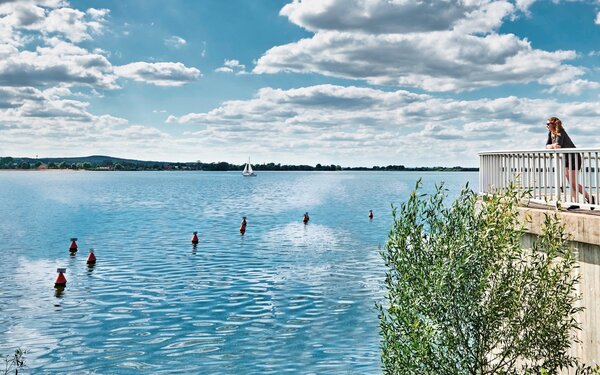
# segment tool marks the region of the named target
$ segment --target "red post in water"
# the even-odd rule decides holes
[[[78,249],[78,247],[76,243],[77,239],[78,238],[71,238],[71,243],[69,249],[70,252],[76,252]]]
[[[58,275],[54,284],[55,288],[62,288],[66,287],[66,283],[67,281],[65,275],[64,277],[64,273],[66,273],[66,268],[59,268],[57,269]]]
[[[193,234],[192,240],[192,244],[198,244],[199,240],[198,241],[197,231],[194,231]]]
[[[246,217],[244,216],[240,226],[240,234],[243,236],[245,233],[247,224]]]
[[[87,259],[87,264],[90,265],[94,265],[96,262],[96,258],[94,254],[94,249],[90,249],[89,255]]]

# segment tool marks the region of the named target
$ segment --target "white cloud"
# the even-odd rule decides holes
[[[183,63],[165,62],[154,63],[140,62],[134,62],[126,65],[115,67],[115,71],[119,76],[129,78],[139,82],[143,82],[153,84],[159,86],[180,86],[195,81],[201,75],[199,69],[187,67]]]
[[[227,58],[224,62],[223,66],[216,69],[215,68],[215,72],[228,73],[242,74],[246,74],[246,67],[243,63],[242,65],[238,60],[227,60]]]
[[[206,152],[234,153],[241,148],[264,159],[277,155],[282,158],[288,158],[292,155],[302,155],[303,162],[314,163],[324,161],[347,165],[364,165],[386,163],[413,165],[477,165],[477,152],[488,149],[541,149],[545,143],[546,130],[543,124],[547,117],[557,115],[563,119],[570,134],[579,147],[590,146],[600,141],[599,135],[589,136],[600,124],[600,102],[560,103],[556,101],[510,97],[494,99],[464,100],[445,99],[401,90],[390,92],[368,88],[320,85],[287,90],[268,88],[261,89],[253,99],[228,101],[208,112],[190,113],[179,117],[169,116],[167,122],[198,125],[200,130],[190,132],[189,136]]]
[[[83,47],[79,46],[80,42],[91,39],[95,35],[102,33],[110,10],[90,8],[84,12],[70,7],[64,1],[25,1],[0,3],[0,86],[44,87],[55,85],[83,86],[95,89],[118,89],[117,78],[120,76],[161,86],[179,86],[198,78],[200,71],[175,62],[157,63],[135,62],[115,68],[108,59],[110,53],[95,47],[92,52]],[[28,39],[32,38],[31,33],[38,33],[32,48],[23,48]],[[184,39],[173,36],[175,43],[185,43]]]
[[[45,19],[44,24],[40,28],[43,32],[48,34],[55,33],[63,34],[66,38],[74,42],[79,42],[84,40],[91,39],[91,32],[95,33],[100,32],[102,25],[101,23],[102,19],[95,19],[91,21],[84,21],[85,13],[75,9],[67,8],[60,8],[51,11]]]
[[[551,93],[559,93],[569,95],[576,95],[580,94],[584,91],[588,90],[592,90],[600,88],[600,84],[598,82],[594,82],[586,80],[577,79],[572,81],[566,82],[555,86],[548,90],[547,91]]]
[[[110,61],[111,54],[94,46],[93,38],[107,28],[108,11],[101,9],[75,10],[64,1],[0,1],[0,136],[4,153],[19,155],[21,149],[62,156],[86,154],[91,149],[98,153],[114,154],[116,150],[134,150],[137,158],[179,160],[212,160],[244,151],[264,160],[310,163],[324,162],[346,165],[394,164],[417,165],[477,165],[477,151],[493,149],[542,148],[545,141],[544,119],[552,115],[560,116],[578,147],[592,146],[600,142],[596,129],[600,126],[600,102],[569,102],[509,97],[493,99],[459,100],[397,90],[322,85],[285,90],[263,87],[253,99],[228,101],[210,111],[168,117],[167,122],[181,124],[165,132],[110,115],[95,113],[85,98],[127,84],[121,77],[160,86],[180,86],[202,77],[198,69],[175,62],[136,62],[114,67]],[[598,84],[585,78],[587,71],[570,63],[578,55],[573,51],[545,51],[533,48],[529,41],[510,34],[497,34],[503,22],[527,12],[533,0],[500,1],[484,0],[451,1],[361,0],[308,0],[291,2],[280,12],[298,25],[315,33],[312,37],[268,50],[256,63],[255,73],[306,72],[392,86],[416,87],[431,91],[460,91],[507,84],[538,83],[551,93],[574,94],[598,88]],[[247,66],[231,58],[215,71],[244,74]],[[172,45],[185,45],[183,38],[172,36]],[[181,136],[172,135],[182,128],[190,129]],[[33,132],[39,142],[30,144]],[[157,108],[153,113],[168,113]],[[65,141],[73,146],[65,150]]]
[[[353,33],[319,32],[312,38],[270,49],[258,60],[254,73],[294,72],[301,73],[314,72],[329,76],[362,80],[376,84],[416,87],[431,91],[446,91],[465,90],[513,83],[546,82],[550,79],[565,82],[584,73],[582,69],[563,64],[564,60],[575,59],[576,53],[569,51],[548,52],[533,49],[529,43],[512,35],[491,34],[481,37],[454,32],[443,32],[373,35]]]
[[[473,22],[480,23],[475,17],[482,17],[488,20],[481,24],[495,27],[501,19],[513,10],[513,5],[506,1],[441,1],[435,0],[413,1],[398,0],[376,1],[354,0],[295,0],[281,9],[280,14],[288,17],[290,21],[308,30],[315,32],[326,30],[349,31],[358,31],[373,34],[396,33],[404,33],[448,30],[454,27],[459,23],[469,19]],[[499,8],[505,8],[506,12],[498,12]],[[490,31],[489,27],[479,31]]]
[[[293,2],[282,8],[281,13],[297,24],[315,33],[312,37],[269,49],[257,62],[253,72],[258,74],[293,73],[315,73],[327,76],[365,81],[372,84],[413,87],[433,92],[461,91],[512,84],[538,83],[552,87],[583,79],[586,70],[566,63],[576,57],[575,51],[546,51],[533,48],[527,39],[522,39],[512,34],[498,34],[497,31],[505,20],[527,12],[534,0],[523,0],[518,2],[483,0],[479,1],[443,2],[430,0],[415,2],[400,0],[307,0]]]
[[[101,33],[105,22],[105,17],[108,15],[109,11],[105,9],[97,9],[91,8],[84,12],[69,7],[49,8],[48,5],[26,1],[10,3],[0,5],[0,15],[4,15],[2,22],[10,25],[16,33],[20,30],[37,31],[48,37],[59,35],[63,36],[73,42],[79,42],[91,39],[93,34]]]
[[[215,72],[224,73],[233,73],[233,69],[232,69],[228,67],[222,66],[224,67],[220,67],[216,69],[215,68]]]
[[[528,12],[528,11],[531,6],[536,0],[516,0],[515,2],[518,9],[524,12]]]
[[[199,70],[187,67],[180,63],[156,63],[134,62],[115,68],[109,60],[111,53],[94,45],[93,38],[105,31],[109,10],[90,8],[84,11],[73,8],[64,0],[32,0],[0,1],[0,137],[2,141],[2,152],[13,155],[23,155],[23,151],[41,155],[70,156],[89,154],[91,148],[100,153],[114,154],[116,150],[136,150],[137,156],[150,158],[157,155],[156,150],[162,148],[164,156],[177,147],[177,142],[173,137],[154,128],[136,124],[130,124],[128,120],[108,114],[95,114],[90,108],[90,103],[84,98],[101,97],[104,90],[121,89],[117,81],[120,76],[157,85],[178,86],[197,79],[200,74]],[[33,133],[37,142],[30,142]]]
[[[89,154],[91,149],[95,152],[115,155],[116,150],[125,151],[135,149],[139,156],[145,155],[149,160],[156,155],[156,150],[164,146],[168,151],[175,147],[176,143],[171,136],[156,129],[136,124],[131,124],[125,119],[108,115],[94,115],[88,110],[89,102],[62,98],[71,93],[66,87],[58,87],[42,90],[31,88],[0,88],[0,133],[3,139],[2,152],[10,155],[27,156],[27,153],[49,156],[77,156]],[[31,142],[32,134],[35,138],[35,142]]]
[[[102,32],[108,10],[91,8],[84,12],[71,8],[64,1],[24,1],[0,3],[0,78],[0,85],[19,87],[46,87],[50,85],[67,85],[111,89],[118,88],[111,64],[99,50],[92,52],[75,44]],[[29,42],[28,48],[23,47]]]
[[[178,36],[173,35],[167,38],[165,38],[164,42],[166,46],[174,48],[180,48],[186,45],[187,41],[184,39]]]
[[[92,19],[104,21],[104,18],[111,12],[107,9],[100,9],[90,8],[86,10],[86,12]]]
[[[6,18],[6,22],[10,23],[14,27],[27,27],[32,25],[41,23],[45,18],[45,12],[44,8],[38,6],[32,3],[28,3],[16,3],[12,9],[12,14]]]
[[[464,18],[457,21],[453,29],[466,34],[471,33],[486,33],[497,30],[501,26],[504,19],[510,15],[514,15],[516,10],[514,6],[507,1],[493,1],[481,4],[475,9],[467,13]]]
[[[207,45],[206,41],[202,41],[203,48],[202,49],[201,54],[200,54],[202,58],[205,58],[206,56]]]
[[[13,50],[0,61],[0,85],[7,86],[33,86],[37,87],[62,83],[77,85],[82,85],[103,88],[117,88],[116,77],[112,72],[112,65],[103,55],[91,52],[65,41],[54,38],[49,40],[47,45],[37,47],[34,51],[25,50],[21,51]]]

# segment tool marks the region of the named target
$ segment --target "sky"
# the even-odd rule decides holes
[[[454,0],[69,0],[0,0],[0,156],[27,157],[59,157],[101,155],[159,161],[245,162],[249,156],[253,163],[316,164],[351,166],[395,165],[418,166],[478,166],[478,151],[544,149],[547,117],[558,116],[578,148],[600,148],[600,0]]]

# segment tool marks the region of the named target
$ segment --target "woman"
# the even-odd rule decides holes
[[[571,194],[572,202],[576,202],[577,194],[577,190],[584,195],[586,203],[590,203],[590,196],[580,183],[576,187],[576,175],[582,166],[582,161],[580,153],[564,153],[565,161],[565,175],[571,186]],[[546,146],[547,149],[571,148],[575,148],[574,144],[563,127],[561,120],[556,117],[552,117],[547,120],[548,136]],[[591,196],[591,203],[595,205],[595,197]]]

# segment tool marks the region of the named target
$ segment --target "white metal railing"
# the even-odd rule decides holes
[[[591,208],[600,207],[600,149],[564,149],[555,149],[524,151],[503,151],[483,152],[479,153],[480,160],[479,181],[480,193],[488,193],[496,189],[506,188],[510,182],[517,182],[519,186],[530,191],[532,195],[532,201],[553,204],[561,203],[570,205],[574,204]]]

